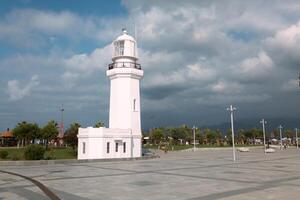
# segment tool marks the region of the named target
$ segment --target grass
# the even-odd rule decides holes
[[[77,157],[75,154],[73,149],[71,148],[51,148],[51,147],[45,152],[44,157],[50,159],[76,159]],[[24,160],[24,154],[25,148],[9,147],[1,147],[0,150],[4,150],[8,152],[8,157],[5,159],[0,159],[1,160]]]

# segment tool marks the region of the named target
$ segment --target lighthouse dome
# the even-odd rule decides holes
[[[123,34],[118,37],[117,38],[113,43],[113,51],[112,60],[115,61],[116,59],[123,58],[130,58],[134,60],[137,60],[137,46],[136,41],[133,37],[129,35],[125,29],[123,29]]]

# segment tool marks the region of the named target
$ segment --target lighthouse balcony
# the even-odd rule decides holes
[[[108,65],[108,67],[109,70],[116,68],[133,68],[141,70],[141,65],[137,63],[133,62],[115,62]]]

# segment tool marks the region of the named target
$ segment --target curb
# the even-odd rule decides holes
[[[3,166],[24,166],[41,165],[45,165],[64,164],[82,163],[99,162],[106,162],[125,161],[144,160],[154,159],[156,158],[160,158],[160,156],[156,155],[150,155],[152,156],[147,156],[132,158],[121,158],[101,159],[88,159],[80,160],[72,159],[52,160],[40,160],[28,161],[24,160],[20,161],[0,161],[0,167]]]

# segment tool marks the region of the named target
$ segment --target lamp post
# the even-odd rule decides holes
[[[195,145],[195,132],[196,128],[197,127],[193,126],[193,137],[194,143],[193,141],[194,145],[193,149],[194,153],[196,148]]]
[[[62,138],[64,134],[64,119],[63,112],[64,112],[63,103],[60,109],[61,113],[61,124],[60,129],[61,127],[61,132],[60,137]]]
[[[282,132],[283,126],[281,125],[279,126],[280,134],[280,148],[282,151]]]
[[[297,144],[296,148],[298,149],[299,148],[298,139],[298,128],[295,128],[296,138],[296,146]]]
[[[266,155],[266,137],[265,124],[268,123],[264,120],[266,119],[263,119],[259,122],[262,123],[263,131],[263,137],[264,151]]]
[[[234,116],[234,111],[236,111],[236,108],[231,105],[230,106],[230,107],[226,109],[229,111],[230,111],[231,120],[231,124],[232,138],[232,144],[233,158],[234,163],[236,160],[235,149],[234,134],[234,122],[233,124]]]

